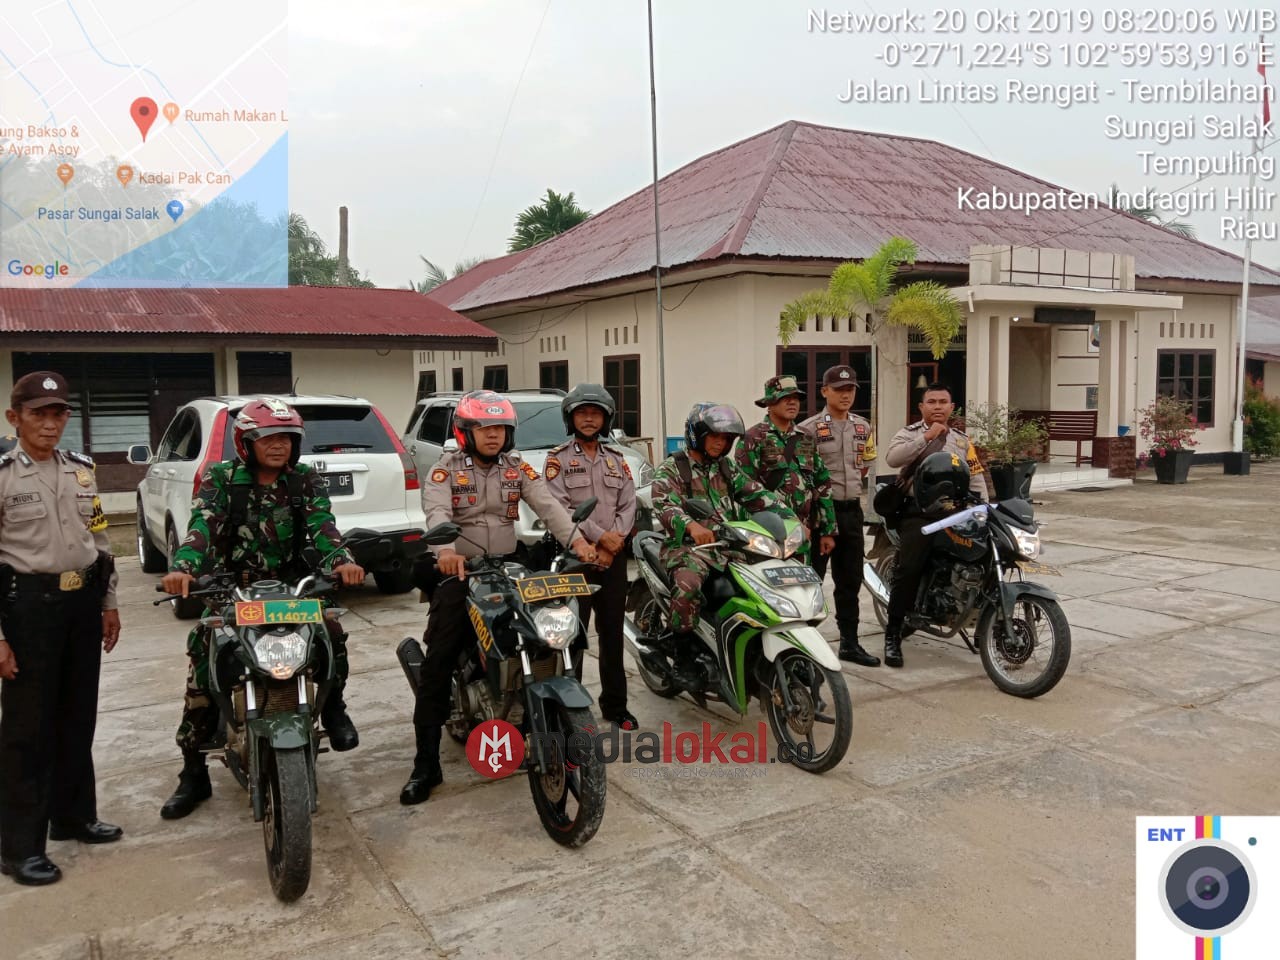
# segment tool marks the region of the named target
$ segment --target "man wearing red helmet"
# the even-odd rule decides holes
[[[363,582],[365,573],[342,544],[323,479],[308,465],[299,462],[304,423],[297,411],[279,399],[265,397],[249,401],[234,420],[233,439],[238,459],[212,464],[205,473],[193,504],[188,532],[162,582],[166,592],[187,595],[194,577],[214,569],[236,573],[243,583],[265,578],[291,580],[310,571],[301,554],[309,538],[320,554],[322,570],[349,586]],[[176,738],[185,760],[178,787],[160,811],[164,819],[183,818],[212,793],[204,755],[199,748],[216,733],[217,711],[210,703],[205,631],[197,627],[188,637],[189,671],[182,719]],[[335,618],[325,618],[333,649],[336,680],[322,707],[321,717],[335,752],[357,747],[359,736],[346,711],[343,695],[348,669],[346,634]]]
[[[574,531],[574,523],[539,475],[513,448],[516,413],[509,399],[484,389],[463,395],[455,409],[453,429],[460,449],[445,453],[431,471],[421,493],[428,529],[447,521],[460,525],[462,535],[452,544],[434,547],[437,568],[443,578],[432,597],[424,639],[427,649],[415,702],[414,721],[417,749],[412,774],[401,793],[400,802],[409,806],[426,800],[433,788],[443,782],[439,753],[440,736],[451,709],[450,678],[463,644],[475,637],[466,612],[465,562],[470,556],[514,554],[517,544],[514,524],[519,515],[519,502],[525,499],[562,544]],[[570,546],[584,562],[595,562],[595,549],[580,535]]]

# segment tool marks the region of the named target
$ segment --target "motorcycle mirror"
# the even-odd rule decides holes
[[[685,510],[696,520],[700,522],[709,519],[714,516],[715,511],[708,500],[700,498],[692,498],[684,501]]]
[[[461,528],[457,523],[446,522],[437,525],[426,532],[422,540],[429,545],[443,545],[454,542],[460,536]]]
[[[598,503],[598,498],[594,497],[590,497],[575,509],[572,515],[572,519],[576,525],[591,515]]]

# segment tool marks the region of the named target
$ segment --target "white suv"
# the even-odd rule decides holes
[[[512,402],[518,418],[513,446],[535,470],[542,474],[548,452],[567,439],[561,408],[563,394],[557,390],[518,390],[502,394]],[[456,450],[458,445],[452,434],[453,412],[462,393],[437,393],[418,401],[408,427],[403,436],[403,442],[421,476],[426,476],[445,451]],[[652,529],[651,485],[654,469],[638,451],[622,442],[620,431],[615,431],[615,442],[623,451],[637,488],[637,524],[642,531]],[[516,530],[518,541],[523,547],[531,547],[543,538],[547,527],[522,500]]]
[[[338,528],[347,535],[358,529],[383,535],[374,541],[361,536],[361,546],[353,549],[359,562],[372,572],[379,589],[386,594],[410,591],[412,561],[427,549],[421,541],[425,526],[418,471],[381,412],[368,401],[350,397],[289,395],[281,398],[300,412],[305,429],[301,459],[326,477]],[[232,423],[250,396],[199,398],[179,408],[154,454],[143,444],[129,449],[129,462],[150,466],[137,489],[137,549],[144,572],[162,573],[187,531],[192,501],[208,465],[235,458]],[[200,602],[176,601],[175,612],[182,620],[200,615]]]

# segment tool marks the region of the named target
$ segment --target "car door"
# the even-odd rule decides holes
[[[444,442],[451,437],[452,417],[454,406],[453,402],[442,402],[428,405],[421,416],[409,447],[409,452],[415,461],[420,479],[424,481],[431,470],[443,454]]]
[[[161,480],[163,485],[162,516],[154,527],[148,519],[149,527],[157,537],[165,533],[165,515],[172,517],[179,542],[184,538],[190,515],[190,507],[194,496],[195,474],[200,465],[204,436],[198,410],[192,407],[181,410],[174,423],[178,428],[164,462],[159,465],[163,468]]]
[[[163,539],[169,494],[168,483],[176,474],[177,449],[180,443],[191,431],[191,425],[194,415],[190,408],[178,411],[163,435],[144,477],[142,501],[147,528],[156,539]]]

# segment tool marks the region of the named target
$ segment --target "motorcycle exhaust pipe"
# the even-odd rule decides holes
[[[631,618],[624,616],[623,623],[623,637],[626,648],[631,652],[632,656],[638,660],[643,656],[652,656],[655,652],[652,648],[643,643],[639,629]]]
[[[889,590],[887,586],[878,575],[870,563],[864,563],[864,583],[875,598],[886,605],[889,603]]]

